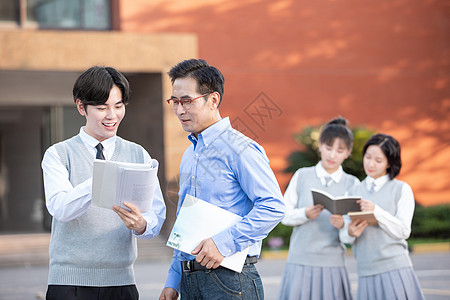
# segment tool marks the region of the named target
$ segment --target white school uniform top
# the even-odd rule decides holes
[[[297,226],[301,225],[305,223],[309,220],[306,215],[306,207],[296,208],[298,200],[297,190],[299,173],[296,172],[293,176],[288,186],[284,195],[284,200],[286,207],[286,211],[285,216],[282,221],[282,224],[289,226]],[[341,179],[344,174],[344,172],[341,166],[334,172],[330,175],[323,167],[321,161],[315,166],[314,169],[323,186],[328,186],[332,184],[339,183]],[[331,181],[326,185],[325,177],[330,177]],[[356,180],[355,179],[355,185],[360,181]]]
[[[410,236],[411,230],[411,225],[415,207],[415,204],[413,192],[411,188],[408,184],[404,183],[402,187],[401,196],[398,202],[397,210],[395,216],[389,213],[380,207],[376,205],[373,212],[381,229],[383,229],[390,237],[397,239],[406,239]],[[389,175],[385,175],[376,179],[368,177],[366,183],[369,190],[374,182],[375,184],[374,191],[377,192],[389,179]],[[340,231],[340,238],[342,242],[350,244],[354,242],[355,238],[348,235],[348,226],[351,220],[349,218],[345,218],[345,226]]]
[[[46,205],[49,212],[53,217],[62,222],[68,222],[84,214],[90,206],[92,198],[92,177],[75,187],[74,188],[69,180],[68,171],[61,161],[55,147],[51,146],[45,153],[42,163],[43,174],[45,183],[44,187],[46,199]],[[154,213],[164,220],[165,216],[165,206],[158,180],[158,185],[155,191],[153,203],[153,212],[146,213],[142,213],[142,217],[147,221],[147,230],[139,237],[144,237],[148,234],[153,234],[150,229],[154,227],[155,220],[149,216]],[[79,135],[84,144],[94,159],[98,150],[94,147],[100,142],[86,133],[84,125],[80,130]],[[101,142],[104,148],[103,153],[106,160],[110,160],[115,150],[116,140],[116,135]],[[143,151],[144,163],[149,163],[151,158],[147,151]]]

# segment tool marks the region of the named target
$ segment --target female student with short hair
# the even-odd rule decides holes
[[[372,299],[376,300],[389,299],[424,299],[418,280],[413,270],[406,241],[411,232],[411,225],[415,204],[412,189],[407,183],[394,179],[399,173],[402,165],[401,161],[400,144],[391,136],[384,134],[378,134],[371,137],[363,148],[363,164],[367,177],[356,187],[348,193],[361,195],[360,205],[362,211],[372,211],[379,225],[369,227],[367,221],[357,219],[351,222],[341,238],[349,243],[353,243],[352,250],[357,261],[358,277],[358,299]]]

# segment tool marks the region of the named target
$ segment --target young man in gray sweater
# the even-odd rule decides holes
[[[125,114],[125,107],[128,102],[130,90],[128,81],[122,74],[113,68],[96,66],[86,70],[76,81],[72,91],[78,112],[86,118],[86,125],[81,128],[79,134],[71,138],[51,146],[44,155],[42,165],[47,209],[53,217],[51,237],[49,249],[50,258],[47,299],[138,299],[139,295],[135,283],[133,265],[137,255],[136,238],[152,238],[158,235],[165,219],[166,210],[161,191],[158,183],[150,212],[142,213],[129,202],[126,209],[116,206],[112,210],[91,206],[92,192],[93,158],[132,163],[150,163],[151,157],[142,146],[116,136],[119,125]]]

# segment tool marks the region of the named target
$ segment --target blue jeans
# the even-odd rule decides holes
[[[181,300],[226,300],[228,299],[233,300],[237,299],[246,300],[264,300],[264,293],[261,278],[254,264],[246,264],[243,268],[242,272],[238,273],[225,268],[220,267],[212,270],[205,270],[190,272],[183,272],[181,282]]]

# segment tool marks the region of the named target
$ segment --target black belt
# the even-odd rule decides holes
[[[207,270],[209,269],[205,267],[207,266],[203,266],[195,260],[190,260],[192,261],[181,261],[182,271],[185,272],[191,272],[203,270]],[[255,256],[247,256],[246,261],[245,259],[245,264],[252,264],[257,263],[257,257]],[[221,268],[220,265],[219,268]]]

